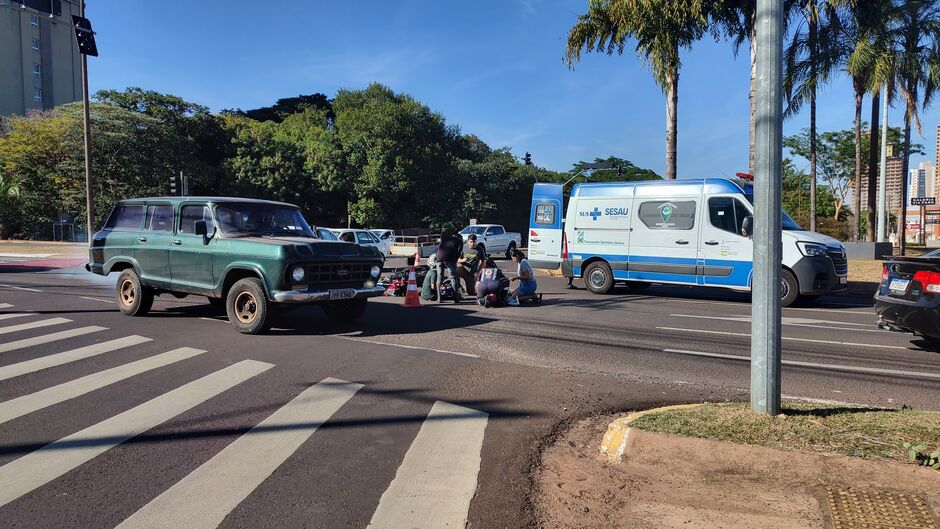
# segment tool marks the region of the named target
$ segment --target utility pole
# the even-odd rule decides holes
[[[91,247],[95,227],[93,206],[94,194],[92,183],[90,115],[87,60],[88,55],[98,56],[94,35],[90,22],[85,17],[85,1],[81,0],[81,15],[77,17],[73,15],[72,20],[81,57],[81,63],[83,94],[84,138],[86,205],[88,243]]]
[[[886,223],[886,195],[887,159],[888,109],[889,103],[887,95],[887,86],[885,83],[882,87],[883,100],[882,103],[881,144],[880,177],[878,189],[877,228],[877,242],[885,242],[887,238]]]
[[[751,373],[750,395],[752,411],[775,416],[781,412],[781,324],[780,283],[782,252],[781,215],[782,183],[782,104],[783,0],[756,0],[756,113],[753,246]]]

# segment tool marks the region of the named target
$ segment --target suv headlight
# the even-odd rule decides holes
[[[302,266],[298,266],[292,269],[291,276],[294,282],[300,282],[304,280],[305,274],[304,270]]]
[[[799,241],[797,244],[800,250],[803,255],[813,257],[824,256],[828,256],[828,247],[821,244]]]
[[[376,265],[371,268],[371,274],[372,278],[378,278],[378,277],[381,273],[382,268]]]

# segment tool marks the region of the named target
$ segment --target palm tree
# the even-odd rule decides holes
[[[885,48],[886,41],[885,21],[890,19],[893,6],[892,0],[841,0],[840,4],[846,8],[846,70],[851,78],[855,95],[855,136],[854,227],[853,233],[860,238],[860,217],[862,209],[860,189],[862,176],[862,133],[861,129],[863,100],[865,93],[869,91],[871,79],[874,74],[872,58]],[[881,85],[872,90],[870,148],[868,166],[867,228],[866,241],[875,242],[874,232],[876,208],[874,191],[877,186],[878,164],[879,99],[883,96],[887,98],[887,94],[880,94]]]
[[[581,15],[569,32],[565,60],[569,67],[579,60],[582,52],[618,53],[622,54],[629,40],[635,41],[635,52],[650,66],[655,81],[666,94],[666,179],[676,179],[676,154],[678,87],[681,66],[680,49],[689,49],[694,42],[703,36],[707,27],[707,14],[702,0],[690,0],[679,2],[664,0],[590,0],[587,13]]]
[[[819,88],[826,83],[841,61],[842,48],[840,44],[843,31],[835,3],[825,0],[806,0],[797,6],[801,18],[784,55],[785,64],[784,87],[787,97],[787,108],[784,115],[788,117],[798,113],[804,103],[808,103],[810,108],[809,146],[810,188],[810,231],[816,231],[816,203],[817,181],[816,138],[816,97]]]

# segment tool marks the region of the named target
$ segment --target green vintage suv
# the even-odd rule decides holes
[[[269,330],[276,307],[292,304],[319,304],[329,318],[341,321],[354,321],[364,312],[368,298],[382,295],[385,289],[376,285],[385,259],[377,249],[339,241],[321,239],[305,220],[298,207],[285,203],[250,199],[215,197],[170,197],[122,200],[113,208],[103,229],[94,235],[86,270],[101,275],[118,272],[116,291],[118,305],[124,314],[135,316],[145,315],[151,307],[155,296],[167,293],[179,298],[191,295],[206,296],[212,305],[226,310],[230,322],[240,333],[253,334]]]

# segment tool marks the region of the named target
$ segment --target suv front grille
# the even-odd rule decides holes
[[[374,263],[320,263],[303,265],[305,273],[305,279],[300,283],[307,284],[309,288],[323,287],[334,288],[341,288],[355,285],[361,287],[363,283],[371,279],[371,269]]]
[[[833,262],[835,271],[838,275],[847,275],[848,269],[847,259],[844,255],[842,250],[831,250],[827,253]]]

